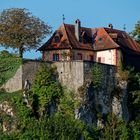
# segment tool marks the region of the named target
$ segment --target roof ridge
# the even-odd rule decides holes
[[[115,31],[121,32],[127,34],[126,31],[124,31],[119,29],[111,28],[113,29],[106,27],[101,27],[104,28],[106,30],[107,29],[108,30],[112,29],[110,30]]]
[[[72,27],[76,26],[73,24],[69,24],[63,23],[64,25],[69,26],[74,26]],[[95,28],[91,28],[82,26],[80,28],[90,29],[94,29]]]
[[[93,30],[91,29],[99,29],[103,28],[109,30],[111,28],[105,27],[87,27],[81,26],[81,28],[89,29]],[[128,35],[128,33],[122,30],[112,28],[114,29],[111,30],[118,31],[124,33]],[[64,26],[74,26],[74,24],[70,24],[64,23],[62,25],[64,24]]]

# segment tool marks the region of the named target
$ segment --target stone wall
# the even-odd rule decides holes
[[[8,92],[12,92],[17,91],[22,89],[22,67],[21,65],[15,74],[14,77],[11,78],[7,81],[8,82],[3,85],[2,86],[1,88],[6,90]]]
[[[55,65],[57,69],[58,74],[58,78],[61,84],[71,90],[77,91],[78,88],[83,85],[84,81],[84,68],[83,61],[73,61],[71,62],[64,61],[60,62],[56,62],[52,64]]]
[[[44,63],[50,67],[56,67],[57,72],[58,80],[62,85],[71,90],[75,91],[77,99],[81,100],[81,106],[75,110],[75,117],[84,120],[84,121],[89,124],[98,122],[97,121],[97,113],[102,113],[100,114],[105,115],[111,112],[123,118],[124,118],[124,120],[128,121],[127,98],[126,93],[127,95],[127,86],[120,84],[123,81],[118,81],[116,77],[116,67],[115,67],[111,65],[99,64],[101,71],[102,71],[103,77],[100,88],[94,89],[92,83],[92,68],[94,64],[94,62],[88,61],[71,61],[49,62],[45,62],[29,60],[25,60],[23,64],[18,70],[14,77],[9,80],[5,85],[6,89],[8,89],[9,92],[19,90],[23,88],[24,86],[25,81],[28,80],[31,86],[35,78],[35,75],[37,71],[40,67],[41,63]],[[114,91],[115,87],[117,87],[121,89],[120,94],[119,92],[119,97],[112,93],[116,93]],[[83,93],[78,91],[80,87],[83,91]],[[94,81],[94,76],[93,79]]]
[[[17,71],[14,77],[10,79],[9,80],[3,87],[9,92],[18,91],[16,90],[21,90],[24,86],[25,81],[27,80],[32,84],[34,80],[36,72],[37,72],[40,67],[41,64],[44,63],[49,66],[55,67],[57,68],[58,78],[58,79],[62,85],[67,87],[69,89],[74,90],[76,91],[79,87],[83,85],[85,81],[91,81],[91,69],[94,63],[90,61],[69,61],[51,62],[45,62],[33,60],[24,60],[23,64]],[[114,79],[114,66],[100,64],[104,72],[106,82],[104,83],[113,84],[112,80]]]
[[[44,62],[47,66],[52,67],[56,67],[57,72],[57,76],[60,83],[64,86],[71,90],[77,90],[79,86],[83,85],[84,79],[83,61],[72,61],[74,62],[66,61],[62,61],[58,62]],[[27,80],[32,84],[34,80],[35,76],[35,75],[37,71],[40,67],[41,61],[24,61],[24,63],[22,67],[22,83],[23,87],[26,80]]]
[[[28,80],[31,85],[32,85],[35,78],[36,72],[39,70],[40,66],[43,62],[42,61],[32,60],[24,60],[22,67],[22,89],[24,87],[26,79],[27,80]]]
[[[56,67],[57,69],[58,79],[62,85],[67,87],[68,89],[73,90],[77,90],[79,86],[83,85],[84,79],[84,68],[83,61],[71,61],[73,62],[67,61],[53,62],[45,62],[33,60],[24,60],[22,67],[21,65],[20,67],[15,74],[15,75],[13,78],[9,79],[7,83],[3,85],[3,88],[8,92],[13,92],[19,90],[21,90],[24,86],[26,80],[28,80],[31,85],[32,85],[33,81],[34,81],[36,72],[37,72],[40,67],[41,64],[44,63],[48,66],[51,67]]]

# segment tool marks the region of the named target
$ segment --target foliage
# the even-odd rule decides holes
[[[2,126],[3,122],[6,122],[8,125],[9,126],[15,125],[14,124],[16,121],[16,117],[12,117],[4,112],[5,111],[0,110],[0,139],[10,139],[8,140],[12,139],[10,140],[14,139],[14,137],[13,133],[3,133]],[[14,104],[12,102],[13,97],[17,97],[21,95],[18,94],[21,92],[17,92],[11,93],[10,94],[3,91],[0,91],[0,103],[2,103],[7,102],[9,107],[15,108],[14,107]],[[14,108],[13,110],[14,113]]]
[[[22,95],[19,91],[18,96],[14,96],[17,94],[13,94],[13,96],[11,96],[12,105],[14,109],[16,117],[17,125],[15,132],[10,134],[11,138],[14,139],[20,139],[18,140],[27,139],[32,139],[53,140],[51,139],[66,140],[64,139],[73,140],[78,139],[83,135],[86,130],[86,128],[84,124],[79,120],[76,120],[74,117],[74,112],[71,110],[74,108],[75,104],[73,100],[73,95],[70,95],[70,92],[65,92],[64,96],[60,97],[62,98],[59,103],[59,106],[60,110],[56,113],[50,116],[46,116],[45,113],[40,119],[36,118],[36,114],[34,114],[34,112],[35,110],[28,107],[23,103],[22,99]],[[2,133],[0,136],[0,140],[2,138],[9,138],[9,135],[7,134]],[[10,98],[8,97],[9,98],[5,98],[5,100]],[[40,98],[39,98],[39,100],[43,100]],[[39,103],[41,101],[37,102]]]
[[[87,130],[89,131],[84,131],[84,136],[85,140],[99,140],[100,134],[100,130],[94,126],[91,128]]]
[[[49,119],[48,123],[49,123],[47,128],[48,132],[48,139],[52,139],[53,140],[53,139],[62,140],[73,140],[80,139],[80,138],[82,134],[82,132],[84,128],[83,122],[82,124],[80,121],[73,118],[70,118],[72,117],[66,115],[66,116],[63,115],[58,113],[58,114],[55,115]]]
[[[92,76],[93,86],[96,88],[100,87],[103,79],[103,72],[100,66],[96,63],[96,65],[95,63],[92,69]]]
[[[134,120],[139,120],[140,118],[140,75],[139,73],[131,72],[129,76],[128,89],[128,100],[129,100],[128,104],[129,110],[131,114],[131,119]]]
[[[119,80],[127,81],[128,80],[129,72],[128,70],[122,70],[118,69],[119,76]]]
[[[59,99],[63,92],[62,89],[61,85],[57,82],[56,81],[55,76],[53,72],[54,72],[54,70],[50,68],[45,65],[42,65],[42,66],[36,75],[35,81],[32,88],[33,96],[33,105],[39,115],[44,114],[47,112],[47,107],[48,109],[49,103],[50,103],[54,101],[57,103]]]
[[[11,93],[10,94],[5,92],[6,91],[1,91],[0,89],[0,102],[2,102],[6,100],[7,101],[12,102],[12,98],[15,96],[19,96],[19,92],[15,92]]]
[[[6,97],[6,94],[2,96],[6,100],[11,101],[12,101],[12,105],[15,113],[16,122],[17,126],[16,125],[16,129],[13,134],[12,132],[10,135],[12,139],[39,139],[46,140],[44,139],[50,140],[54,139],[63,140],[68,139],[66,140],[71,140],[80,139],[81,136],[85,137],[85,134],[88,134],[86,127],[81,121],[74,118],[74,110],[78,103],[74,100],[74,95],[73,93],[66,90],[62,90],[62,88],[59,84],[59,83],[55,81],[53,70],[43,65],[41,69],[38,72],[33,86],[32,89],[33,92],[30,93],[30,98],[28,99],[32,101],[33,108],[31,108],[27,106],[23,103],[22,95],[19,91],[19,96],[15,96],[13,92],[13,96]],[[57,102],[58,106],[58,111],[50,116],[46,114],[48,107],[48,103],[52,101],[52,100],[56,100],[54,101]],[[3,138],[9,138],[8,134],[1,133],[0,139]],[[36,116],[36,112],[39,112],[39,118],[37,117]],[[41,115],[40,116],[42,110],[43,114]],[[9,99],[9,97],[11,97],[10,100]]]
[[[66,90],[64,90],[64,93],[62,97],[61,95],[60,101],[58,106],[59,110],[59,113],[63,115],[64,117],[64,115],[73,117],[74,119],[75,113],[74,115],[74,111],[78,106],[79,108],[79,101],[76,100],[74,96],[73,92]]]
[[[73,92],[69,91],[65,89],[64,88],[64,92],[59,101],[58,108],[58,112],[53,116],[49,119],[49,121],[50,125],[48,125],[49,137],[48,139],[52,139],[65,140],[65,139],[70,140],[81,139],[79,138],[83,135],[84,137],[84,132],[87,132],[86,128],[84,124],[84,123],[79,120],[75,119],[74,111],[75,109],[79,104],[80,103],[73,98],[75,98]]]
[[[119,75],[119,80],[126,81],[128,80],[129,74],[132,70],[133,72],[133,68],[130,68],[126,67],[124,63],[123,62],[119,62],[119,65],[117,70],[119,71],[117,71]]]
[[[0,86],[5,83],[11,78],[12,78],[21,64],[22,62],[20,58],[13,54],[9,54],[7,51],[4,51],[0,52]]]
[[[131,36],[135,38],[138,43],[140,43],[140,21],[139,21],[135,24],[135,28],[130,34]]]
[[[139,140],[140,138],[140,121],[135,122],[137,121],[131,121],[129,125],[131,131],[130,132],[130,139],[137,140]]]
[[[37,48],[40,44],[42,39],[44,38],[46,34],[50,34],[50,27],[38,18],[34,16],[32,16],[30,12],[29,13],[26,9],[16,8],[11,8],[13,9],[9,9],[3,10],[0,14],[0,44],[6,47],[6,48],[9,47],[16,49],[20,49],[19,50],[20,57],[22,57],[24,51]]]
[[[127,128],[127,125],[119,118],[113,114],[109,114],[108,117],[108,118],[105,124],[105,127],[102,133],[101,138],[103,140],[125,140],[129,139],[129,128]]]

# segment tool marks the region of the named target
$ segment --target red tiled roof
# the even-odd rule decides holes
[[[99,51],[99,50],[114,49],[119,47],[119,45],[115,42],[113,40],[108,34],[104,28],[96,28],[91,30],[93,30],[93,32],[97,32],[96,35],[97,33],[95,40],[94,46],[94,50]]]
[[[93,50],[93,45],[91,43],[87,43],[85,44],[78,41],[75,36],[75,30],[74,25],[64,24],[67,34],[68,38],[70,44],[73,49],[80,49],[89,50]],[[87,34],[90,38],[91,36],[91,29],[89,28],[85,28],[81,27],[81,31],[86,31]]]
[[[80,29],[82,35],[85,32],[89,40],[85,43],[83,43],[77,40],[75,34],[75,26],[70,24],[62,24],[60,27],[43,46],[38,49],[40,51],[50,50],[61,49],[78,49],[95,51],[99,51],[103,50],[119,48],[123,50],[127,53],[136,54],[140,55],[140,45],[135,41],[131,38],[129,36],[126,32],[110,28],[93,28],[95,29],[82,27]],[[62,32],[63,35],[59,43],[55,43],[54,44],[53,39],[57,32]]]
[[[39,51],[50,50],[54,50],[57,49],[55,50],[60,49],[70,49],[71,48],[68,37],[67,36],[66,29],[65,31],[64,24],[62,24],[62,26],[56,31],[54,33],[48,41],[42,46],[38,49]],[[53,39],[57,32],[58,32],[61,31],[63,35],[59,43],[57,43],[53,42]]]
[[[140,44],[139,44],[134,40],[124,31],[116,30],[117,29],[104,28],[108,34],[111,33],[116,33],[117,34],[117,38],[116,42],[120,47],[121,49],[127,53],[135,54],[139,54],[140,56]]]

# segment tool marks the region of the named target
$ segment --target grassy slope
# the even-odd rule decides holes
[[[0,52],[0,86],[5,83],[11,78],[14,76],[17,70],[21,64],[21,62],[22,62],[20,58],[15,55],[9,54],[8,52],[4,51],[5,52]]]

